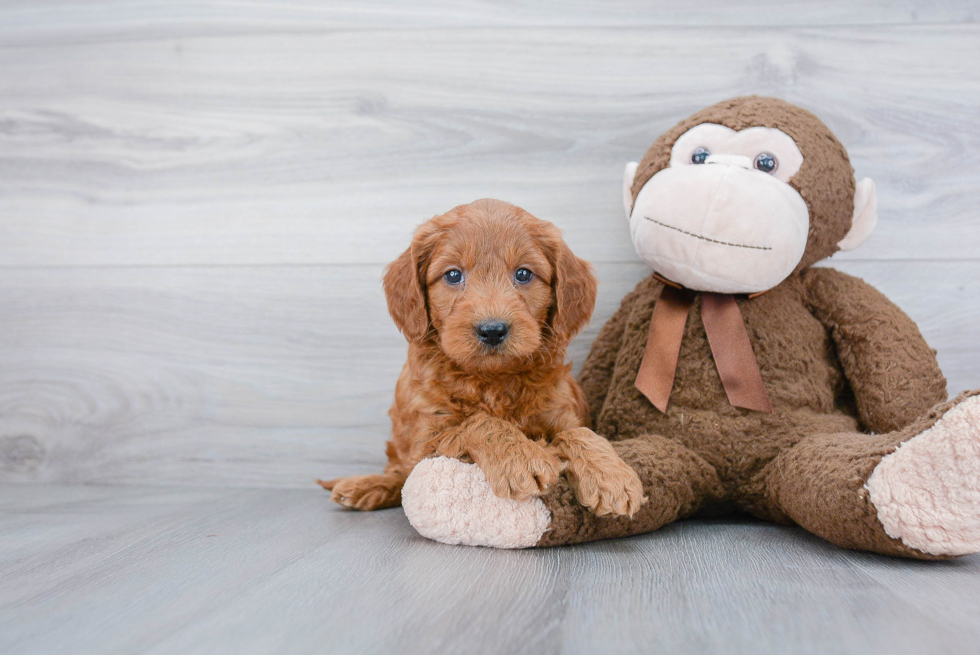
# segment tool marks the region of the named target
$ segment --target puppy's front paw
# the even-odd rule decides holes
[[[377,474],[353,476],[327,481],[316,481],[325,488],[332,491],[330,499],[349,509],[367,511],[397,506],[400,504],[403,479],[396,476]]]
[[[568,474],[569,480],[580,503],[592,510],[598,516],[616,516],[627,515],[631,517],[647,499],[643,494],[642,484],[636,472],[618,457],[612,458],[603,457],[597,460],[577,459],[569,463]]]
[[[494,493],[501,498],[522,500],[542,494],[546,488],[557,481],[562,465],[559,459],[537,443],[529,440],[510,445],[503,454],[492,458],[485,458],[479,463]]]

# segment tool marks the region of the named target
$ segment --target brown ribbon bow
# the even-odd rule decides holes
[[[772,408],[739,308],[733,295],[702,292],[701,316],[715,363],[730,403],[734,406],[772,414]],[[679,352],[689,311],[698,293],[657,276],[665,285],[660,297],[655,304],[644,354],[635,383],[636,387],[662,412],[666,411],[674,380]]]

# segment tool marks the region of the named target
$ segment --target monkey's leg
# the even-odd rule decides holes
[[[494,495],[479,468],[445,457],[432,458],[419,463],[406,482],[403,494],[403,505],[410,522],[423,536],[446,543],[514,548],[568,544],[649,532],[694,512],[707,500],[719,498],[723,492],[715,470],[698,455],[677,442],[653,435],[611,443],[616,453],[639,474],[647,500],[632,517],[599,517],[576,500],[574,489],[563,476],[543,496],[521,501],[500,498]]]
[[[801,527],[841,547],[922,559],[942,559],[980,551],[980,392],[968,392],[951,402],[937,405],[926,415],[900,431],[880,435],[836,434],[810,436],[782,453],[766,467],[766,485],[772,502]]]
[[[562,464],[558,457],[538,442],[531,440],[512,423],[483,413],[476,413],[461,424],[442,433],[433,440],[428,454],[458,459],[467,456],[478,465],[496,495],[504,499],[524,500],[539,495],[558,479]]]

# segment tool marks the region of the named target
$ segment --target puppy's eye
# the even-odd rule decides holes
[[[692,155],[691,160],[693,164],[704,164],[706,159],[711,154],[709,150],[703,147],[698,147]]]
[[[529,269],[523,268],[519,268],[515,273],[515,279],[518,283],[525,284],[529,282],[533,278],[533,273]]]
[[[768,153],[761,153],[755,158],[754,165],[756,169],[766,173],[772,173],[778,168],[778,162],[775,157]]]
[[[458,270],[454,269],[445,273],[443,277],[448,284],[452,285],[456,285],[460,284],[463,280],[463,274]]]

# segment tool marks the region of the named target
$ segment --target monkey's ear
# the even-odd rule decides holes
[[[553,285],[556,299],[556,305],[552,325],[555,332],[565,340],[569,340],[588,323],[594,310],[597,292],[597,282],[590,264],[574,255],[565,243],[558,238]]]
[[[624,208],[627,220],[631,219],[630,218],[633,204],[632,187],[639,164],[638,162],[627,162],[624,172],[623,185],[623,198]]]
[[[398,328],[410,342],[419,342],[428,330],[429,322],[424,293],[420,280],[419,262],[414,252],[417,238],[398,258],[386,267],[383,280],[383,286],[390,315]]]
[[[856,183],[854,202],[854,212],[851,227],[847,235],[837,244],[841,250],[851,250],[862,244],[871,234],[877,223],[877,208],[875,183],[869,178],[864,178]]]

